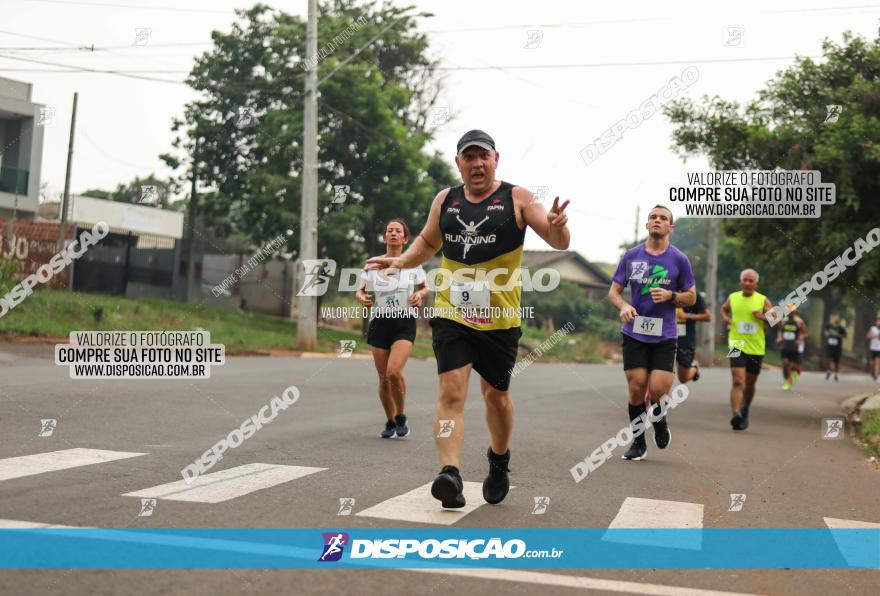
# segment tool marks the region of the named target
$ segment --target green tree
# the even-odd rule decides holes
[[[337,0],[319,5],[318,47],[333,50],[318,63],[319,88],[319,255],[336,259],[341,265],[352,264],[380,251],[379,236],[387,219],[401,216],[417,228],[425,218],[435,192],[454,181],[450,167],[438,156],[425,151],[432,134],[425,129],[427,114],[437,95],[435,63],[427,57],[428,38],[417,31],[414,8]],[[222,233],[245,232],[256,244],[291,229],[287,250],[298,253],[302,162],[305,21],[261,4],[242,12],[229,33],[213,32],[214,48],[198,58],[187,82],[202,96],[187,106],[184,119],[175,123],[177,151],[191,155],[199,138],[198,170],[200,182],[217,192],[210,201],[201,201],[197,209],[211,221],[222,221]],[[349,187],[345,201],[333,203],[335,186]],[[183,159],[165,154],[168,165],[185,170]],[[181,171],[181,181],[190,174]]]
[[[792,66],[778,73],[746,106],[717,97],[704,97],[699,103],[686,99],[671,103],[664,111],[674,125],[674,148],[682,158],[703,153],[715,169],[820,170],[823,182],[836,183],[836,205],[823,207],[821,219],[731,219],[724,221],[723,234],[737,239],[736,259],[760,271],[762,284],[771,280],[774,285],[762,287],[784,296],[880,222],[880,144],[880,38],[871,41],[846,33],[840,45],[824,40],[822,61],[799,57]],[[880,280],[880,252],[869,253],[858,265],[826,288],[823,295],[834,303],[848,287],[877,285]],[[837,123],[825,123],[828,105],[842,105],[842,112]]]

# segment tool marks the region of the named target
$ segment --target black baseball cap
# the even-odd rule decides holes
[[[487,133],[481,130],[475,130],[477,129],[469,131],[462,136],[458,142],[457,147],[457,154],[461,154],[466,149],[471,146],[477,146],[486,150],[495,151],[495,143],[493,138]]]

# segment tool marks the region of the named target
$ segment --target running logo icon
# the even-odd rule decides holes
[[[354,340],[340,340],[340,348],[338,358],[350,358],[353,352],[356,348],[357,342]]]
[[[331,277],[335,274],[336,268],[336,262],[331,259],[303,259],[304,284],[296,296],[323,296],[327,291]]]
[[[37,436],[42,437],[50,437],[53,435],[54,431],[57,426],[57,419],[41,419],[41,429]]]
[[[138,203],[156,203],[158,200],[158,190],[157,186],[153,185],[141,185],[141,193]]]
[[[742,510],[746,500],[746,494],[738,494],[730,493],[730,502],[728,512],[738,512]]]
[[[728,27],[727,31],[728,33],[728,37],[724,45],[728,47],[742,47],[745,32],[745,28],[740,26],[735,27]]]
[[[350,186],[346,185],[333,185],[334,195],[331,201],[332,204],[340,204],[345,203],[347,197],[350,192]]]
[[[55,108],[50,106],[48,107],[41,107],[39,110],[39,114],[36,126],[48,126],[52,124],[54,120],[55,116]]]
[[[255,115],[255,111],[253,107],[245,106],[238,106],[238,118],[235,124],[237,128],[241,129],[255,126],[257,123],[257,119]]]
[[[431,110],[428,120],[428,125],[435,126],[440,126],[446,123],[449,118],[449,108],[445,106],[434,106]]]
[[[632,261],[631,264],[631,272],[628,280],[642,282],[647,272],[648,264],[647,262],[639,261]]]
[[[550,501],[549,497],[533,497],[533,507],[530,514],[535,514],[537,515],[546,513],[546,512],[549,507]]]
[[[827,114],[823,124],[831,124],[837,122],[842,112],[842,105],[826,105]]]
[[[823,439],[834,440],[842,439],[844,435],[843,431],[845,422],[843,418],[822,418],[822,427],[823,431],[822,436]]]
[[[745,347],[745,340],[737,339],[730,339],[729,342],[729,351],[727,355],[728,358],[735,358],[739,357],[742,353],[742,351]]]
[[[349,516],[353,512],[353,508],[355,504],[355,498],[339,498],[339,509],[337,515]]]
[[[527,30],[527,42],[523,49],[537,49],[539,46],[543,38],[543,30]]]
[[[153,498],[141,498],[141,508],[138,517],[150,517],[153,513],[157,504],[157,499]]]
[[[322,533],[324,546],[321,557],[317,560],[320,562],[335,562],[341,560],[344,553],[344,547],[349,541],[349,535],[344,532],[335,532],[333,533]]]
[[[454,429],[455,425],[455,420],[439,420],[440,428],[438,433],[437,438],[446,438],[450,437]]]
[[[134,46],[143,46],[147,45],[151,35],[151,28],[135,28],[135,40],[133,43]]]

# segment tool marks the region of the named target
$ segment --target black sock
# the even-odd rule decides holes
[[[456,476],[460,476],[460,473],[458,468],[454,466],[448,465],[446,466],[445,466],[441,469],[441,473],[448,473]]]
[[[490,446],[488,457],[493,460],[499,461],[505,461],[510,459],[510,450],[508,449],[505,453],[500,455],[495,453]]]
[[[639,419],[645,412],[645,408],[644,404],[634,405],[628,403],[628,409],[630,422],[630,426],[633,427],[634,426],[633,421]],[[644,441],[644,432],[635,438],[635,441],[639,442]]]

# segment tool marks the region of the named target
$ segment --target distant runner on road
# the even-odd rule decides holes
[[[677,373],[679,382],[684,383],[693,380],[694,382],[699,381],[700,376],[699,363],[695,360],[697,339],[696,322],[711,322],[711,313],[702,294],[697,293],[695,305],[676,308],[676,314],[678,341],[676,353]]]
[[[749,423],[749,410],[755,394],[755,385],[761,370],[762,361],[765,354],[765,341],[764,324],[766,320],[764,313],[770,310],[772,306],[767,297],[756,291],[760,275],[753,269],[744,269],[740,275],[740,284],[741,290],[730,294],[721,309],[724,324],[729,327],[728,345],[732,384],[730,392],[730,404],[733,415],[730,421],[733,430],[747,430]]]
[[[847,336],[846,328],[841,323],[841,319],[839,313],[834,313],[823,331],[823,335],[825,340],[825,353],[827,361],[827,370],[825,379],[829,380],[833,371],[835,383],[838,381],[839,363],[841,358],[843,341]]]

